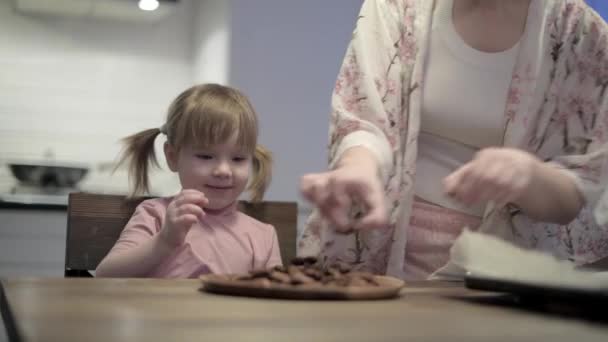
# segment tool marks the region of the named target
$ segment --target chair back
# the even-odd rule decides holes
[[[130,199],[124,196],[86,193],[73,193],[69,194],[65,265],[65,277],[84,277],[91,276],[89,271],[94,270],[114,245],[136,208],[142,201],[152,197],[141,197]],[[238,208],[246,214],[275,227],[278,237],[281,254],[284,263],[288,263],[296,255],[297,215],[297,202],[289,202],[267,201],[256,203],[241,201]]]

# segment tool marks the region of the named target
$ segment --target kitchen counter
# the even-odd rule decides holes
[[[14,193],[0,193],[0,208],[13,208],[36,209],[53,209],[66,210],[68,203],[68,194],[70,190],[68,189],[61,192],[53,193],[44,193],[37,189],[33,189],[33,190]]]
[[[10,277],[33,276],[62,276],[64,267],[67,219],[67,204],[49,203],[29,203],[0,201],[0,278]]]
[[[27,209],[46,210],[67,211],[67,204],[61,204],[39,203],[28,203],[12,202],[8,201],[0,200],[0,209]]]

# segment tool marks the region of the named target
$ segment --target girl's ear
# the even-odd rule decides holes
[[[167,163],[171,171],[176,172],[177,172],[178,158],[178,154],[177,150],[168,142],[164,142],[164,151]]]

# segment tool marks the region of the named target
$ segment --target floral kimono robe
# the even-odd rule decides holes
[[[590,263],[608,255],[608,226],[599,226],[593,219],[593,210],[606,184],[603,174],[608,152],[604,145],[608,137],[608,29],[606,23],[581,0],[532,0],[508,94],[504,117],[503,145],[528,151],[571,176],[584,198],[586,204],[576,219],[566,226],[534,221],[511,205],[500,208],[487,207],[479,230],[505,238],[523,247],[547,251],[562,259],[568,259],[578,264]],[[361,231],[348,235],[337,235],[314,210],[298,243],[298,255],[318,255],[327,263],[343,263],[355,268],[402,277],[408,225],[412,208],[418,138],[421,118],[421,82],[429,43],[433,6],[433,0],[366,0],[363,6],[333,92],[330,131],[330,169],[346,148],[359,145],[367,147],[377,156],[382,165],[385,190],[390,209],[390,226],[384,230]]]

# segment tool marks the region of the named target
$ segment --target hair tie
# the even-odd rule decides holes
[[[164,124],[159,128],[160,132],[161,133],[165,135],[167,135],[167,127],[166,123]]]

